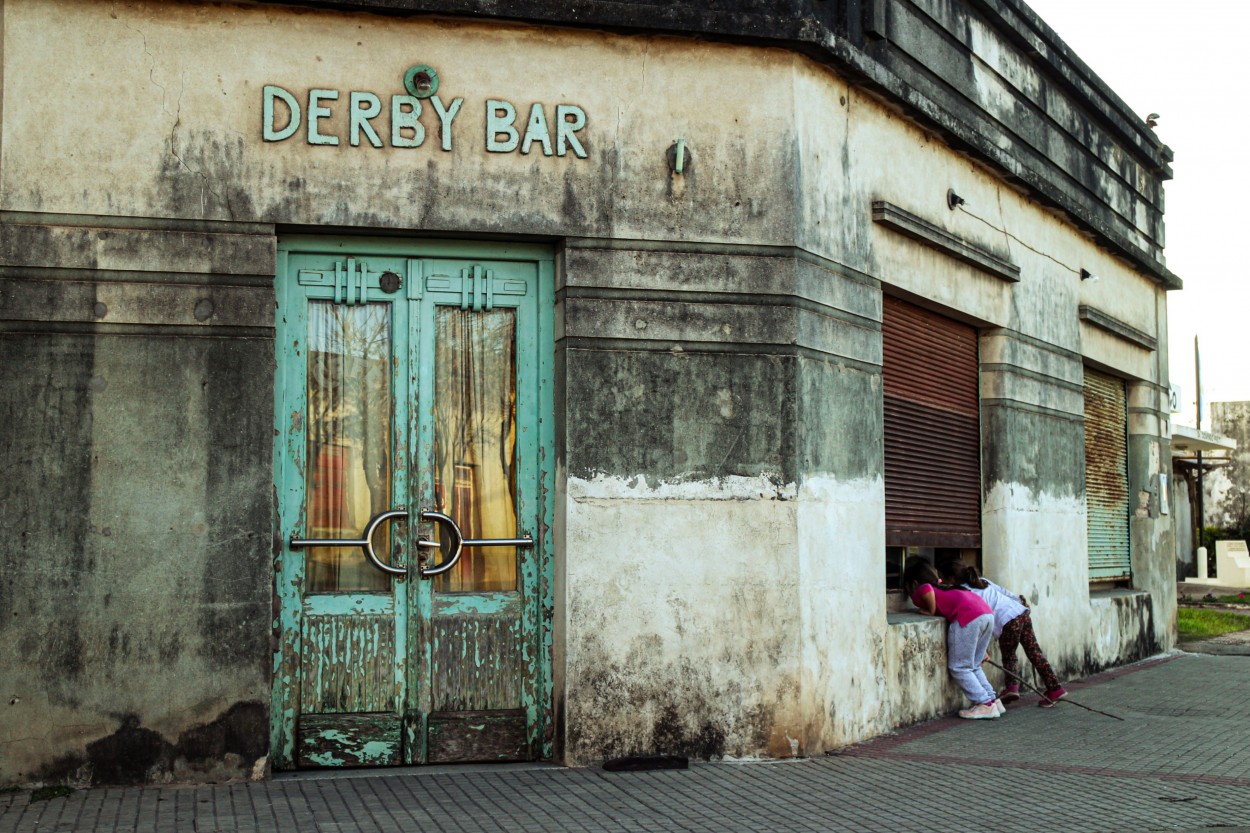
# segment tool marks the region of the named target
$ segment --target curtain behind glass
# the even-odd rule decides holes
[[[466,538],[510,538],[516,536],[515,461],[516,419],[515,311],[507,309],[479,312],[439,306],[435,315],[435,492],[440,511],[454,518]],[[437,589],[442,592],[494,591],[516,589],[517,571],[515,546],[466,548],[456,569],[438,579]]]
[[[307,510],[309,538],[358,538],[373,515],[391,508],[391,326],[389,305],[346,306],[312,300],[308,313],[307,374]],[[370,565],[358,547],[318,547],[306,551],[306,590],[311,593],[387,591],[390,577]],[[389,536],[385,524],[376,534],[374,545],[381,561],[390,562]]]

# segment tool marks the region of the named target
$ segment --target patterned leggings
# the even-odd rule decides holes
[[[1030,611],[1026,610],[1004,626],[999,639],[999,644],[1003,660],[1003,666],[1009,673],[1007,681],[1008,685],[1018,684],[1019,666],[1016,647],[1022,644],[1026,656],[1034,668],[1042,677],[1045,691],[1052,691],[1061,686],[1038,644],[1031,621]]]

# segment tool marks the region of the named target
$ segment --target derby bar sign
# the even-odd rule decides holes
[[[455,131],[462,123],[463,97],[456,97],[445,103],[437,94],[438,74],[429,66],[411,67],[404,77],[405,94],[391,94],[385,108],[382,97],[369,91],[351,91],[344,94],[337,90],[315,88],[298,95],[278,85],[264,85],[262,135],[265,142],[283,142],[300,134],[311,145],[336,146],[340,145],[407,148],[420,148],[426,143],[427,133],[436,130],[442,151],[453,151]],[[536,147],[546,156],[572,156],[585,159],[588,155],[578,134],[587,126],[586,112],[574,103],[549,106],[537,101],[529,107],[528,115],[518,120],[518,107],[503,99],[486,99],[479,128],[485,131],[485,145],[487,152],[530,154]]]

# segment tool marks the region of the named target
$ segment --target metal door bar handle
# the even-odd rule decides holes
[[[320,546],[355,546],[361,548],[369,562],[380,571],[393,575],[407,575],[407,567],[387,565],[378,558],[372,543],[372,535],[383,522],[393,519],[407,519],[409,515],[408,511],[403,509],[393,509],[375,515],[366,526],[360,538],[356,539],[341,538],[325,539],[290,539],[289,546],[293,549],[299,549]]]
[[[490,539],[464,539],[460,529],[453,519],[447,515],[436,511],[422,511],[419,519],[443,524],[450,537],[450,554],[444,561],[429,568],[420,568],[419,573],[422,578],[431,578],[449,571],[455,567],[461,556],[464,547],[499,546],[533,547],[534,542],[531,536],[527,534],[522,537]],[[439,549],[442,545],[438,541],[419,540],[417,547]]]

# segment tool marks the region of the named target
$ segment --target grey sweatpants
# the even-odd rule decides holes
[[[985,656],[992,638],[994,617],[988,612],[976,618],[964,626],[956,622],[950,622],[947,634],[948,668],[951,675],[970,700],[975,704],[992,702],[997,696],[981,668],[982,661]]]

